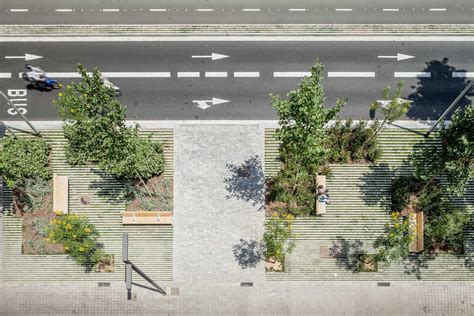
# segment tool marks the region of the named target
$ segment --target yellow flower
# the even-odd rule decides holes
[[[80,252],[84,252],[85,250],[85,249],[82,245],[79,249]]]
[[[60,98],[61,97],[64,95],[61,93],[58,94]]]
[[[66,251],[70,249],[68,248],[70,247],[64,246],[64,250],[66,250]]]
[[[62,212],[60,210],[56,210],[53,212],[57,215],[62,215]]]
[[[72,225],[68,223],[66,226],[66,229],[71,230],[72,229]]]
[[[88,227],[86,227],[85,230],[86,233],[91,233],[92,230]]]

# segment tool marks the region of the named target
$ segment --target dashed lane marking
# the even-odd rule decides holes
[[[288,10],[288,11],[293,12],[303,12],[307,10],[304,8],[291,8],[289,9]]]
[[[234,72],[234,77],[237,78],[258,78],[260,77],[260,73],[258,72]]]
[[[436,12],[443,12],[448,10],[445,8],[430,8],[429,11]]]
[[[8,11],[13,12],[27,12],[30,10],[28,9],[11,9]]]
[[[118,12],[121,10],[119,9],[104,9],[101,11],[106,12]]]
[[[308,76],[312,75],[311,74],[311,72],[274,72],[273,75],[276,78],[298,78]]]
[[[177,75],[178,78],[199,78],[200,76],[200,72],[178,72]]]
[[[205,72],[205,77],[208,78],[224,78],[228,76],[228,73],[226,72]]]
[[[70,9],[55,9],[56,12],[71,12],[74,10]]]
[[[6,78],[4,79],[8,78],[11,78],[12,76],[12,74],[10,73],[0,73],[0,78]]]
[[[149,9],[150,12],[166,12],[169,10],[165,9]]]
[[[242,11],[247,12],[258,12],[262,10],[258,8],[245,8],[247,9],[242,9]]]
[[[453,72],[452,75],[453,78],[474,78],[474,72]]]
[[[328,77],[331,78],[374,78],[375,76],[375,72],[328,72]]]
[[[211,12],[215,10],[213,9],[198,9],[195,11],[200,12]]]
[[[429,72],[395,72],[394,75],[395,78],[429,78],[431,77],[431,73]]]
[[[399,9],[397,8],[387,8],[385,9],[381,10],[384,12],[399,12]]]
[[[351,8],[336,8],[335,11],[338,12],[350,12],[354,10]]]

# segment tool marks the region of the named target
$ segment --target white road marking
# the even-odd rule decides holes
[[[234,72],[234,77],[237,78],[256,78],[260,77],[260,73],[258,72]]]
[[[11,9],[8,11],[13,12],[27,12],[30,10],[28,9]]]
[[[74,10],[70,9],[55,9],[56,12],[71,12]]]
[[[226,72],[205,72],[205,77],[208,78],[223,78],[228,76],[228,73]]]
[[[474,72],[453,72],[452,75],[453,78],[474,78]]]
[[[288,78],[301,77],[310,76],[311,74],[311,72],[274,72],[273,75],[276,78]]]
[[[195,11],[200,12],[211,12],[215,10],[213,9],[198,9]]]
[[[389,9],[391,8],[386,8],[388,9],[384,9],[381,11],[388,12],[399,12],[399,9],[395,8]]]
[[[350,12],[354,9],[348,8],[336,8],[335,11],[338,12]]]
[[[119,9],[104,9],[101,11],[106,12],[118,12],[121,10]]]
[[[242,9],[242,11],[247,12],[258,12],[262,10],[258,8],[248,8],[246,9]]]
[[[307,10],[303,8],[291,8],[289,9],[288,10],[288,11],[293,12],[303,12]]]
[[[438,12],[443,12],[447,10],[446,8],[431,8],[428,10]]]
[[[149,9],[150,12],[165,12],[169,10],[166,9]]]
[[[395,72],[394,75],[395,78],[429,78],[431,77],[431,73],[429,72]]]
[[[328,72],[328,77],[337,78],[374,78],[375,76],[375,72]]]
[[[200,76],[200,72],[178,72],[177,75],[178,78],[199,78]]]
[[[0,73],[0,78],[11,78],[12,76],[12,74],[10,73]]]
[[[110,78],[170,78],[171,76],[170,72],[102,72],[103,75]],[[53,78],[80,78],[81,76],[78,72],[48,72],[47,75]],[[20,78],[22,73],[18,73]],[[91,75],[90,71],[88,74]]]

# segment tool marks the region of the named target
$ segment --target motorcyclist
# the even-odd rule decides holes
[[[36,82],[45,82],[47,78],[46,76],[46,72],[42,69],[41,68],[32,66],[33,65],[26,64],[25,66],[28,70],[26,73],[29,81]]]

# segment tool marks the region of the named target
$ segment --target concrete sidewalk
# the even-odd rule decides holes
[[[241,249],[249,244],[260,242],[264,229],[264,190],[263,157],[264,150],[263,131],[258,125],[189,125],[177,125],[174,131],[175,139],[174,212],[173,225],[174,231],[173,244],[174,281],[188,284],[196,282],[236,282],[264,282],[264,264],[255,258],[240,258]]]

